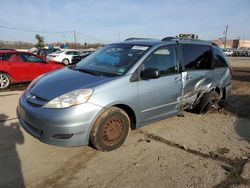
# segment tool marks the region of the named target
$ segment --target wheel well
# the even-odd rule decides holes
[[[4,73],[4,74],[8,75],[8,76],[10,80],[11,83],[12,81],[12,79],[11,75],[6,72],[2,71],[0,71],[0,73]]]
[[[219,95],[221,92],[220,88],[216,87],[215,90]]]
[[[223,99],[225,99],[226,95],[225,97],[225,88],[220,88],[216,87],[215,90],[221,97]]]
[[[134,112],[129,106],[122,104],[116,104],[118,105],[114,105],[114,106],[119,108],[125,111],[128,115],[130,119],[131,124],[131,128],[132,130],[136,129],[136,116]]]

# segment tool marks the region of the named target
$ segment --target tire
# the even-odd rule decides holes
[[[111,107],[102,113],[102,114],[97,120],[93,127],[92,128],[90,135],[90,142],[97,150],[104,151],[110,151],[119,148],[124,142],[128,134],[129,129],[130,125],[130,120],[126,112],[125,113],[122,109],[115,107]]]
[[[3,89],[8,88],[11,82],[9,75],[5,73],[1,73],[0,71],[0,89]]]
[[[201,100],[197,105],[194,110],[195,112],[199,114],[203,114],[207,112],[209,108],[212,104],[218,104],[218,103],[220,100],[220,95],[215,91],[211,91],[211,92],[204,94]]]
[[[66,65],[70,65],[68,64],[70,63],[68,59],[63,59],[62,63]]]

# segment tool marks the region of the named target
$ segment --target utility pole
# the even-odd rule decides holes
[[[225,34],[224,39],[224,49],[226,49],[226,48],[227,37],[228,25],[226,25],[226,29],[224,33]]]
[[[74,29],[74,38],[75,50],[77,46],[76,37],[76,31]]]

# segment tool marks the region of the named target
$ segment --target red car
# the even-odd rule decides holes
[[[31,53],[12,50],[2,50],[4,51],[0,51],[0,89],[7,88],[10,84],[15,83],[27,82],[31,81],[38,76],[53,70],[65,67],[64,65],[54,62],[51,61],[49,62],[38,56]]]

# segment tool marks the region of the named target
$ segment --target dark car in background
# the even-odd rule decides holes
[[[52,49],[39,49],[36,54],[43,57],[46,57],[46,55],[52,53],[56,51],[60,51],[60,49],[50,48]]]
[[[94,52],[93,50],[85,50],[80,52],[81,59],[84,59],[85,58]]]
[[[41,75],[50,71],[65,67],[64,65],[56,63],[57,62],[51,62],[47,61],[41,57],[31,53],[27,52],[23,52],[11,50],[3,50],[1,51],[0,52],[0,89],[2,89],[7,88],[10,84],[15,83],[27,82],[31,81],[37,77]]]
[[[14,50],[16,49],[6,48],[0,48],[0,51],[10,50]]]

